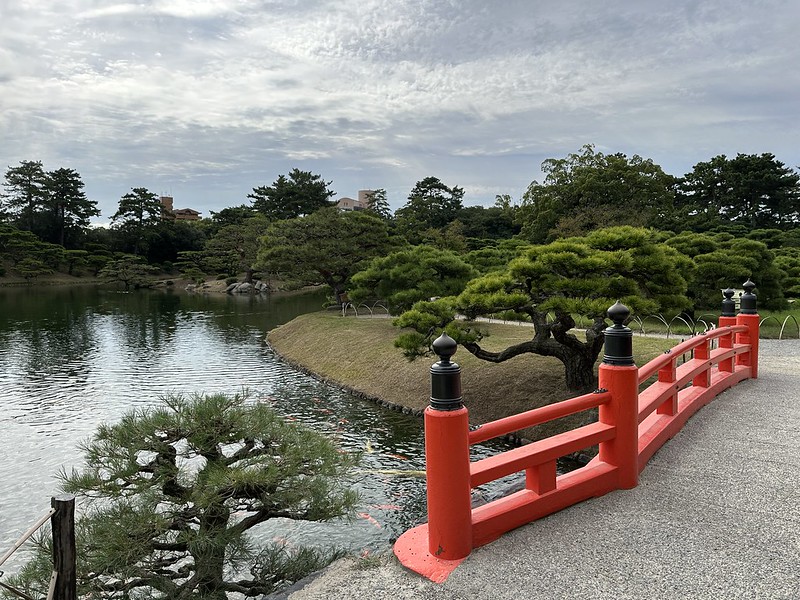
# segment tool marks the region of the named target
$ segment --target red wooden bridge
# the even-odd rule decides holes
[[[431,404],[425,412],[428,501],[428,523],[405,532],[397,541],[393,550],[402,564],[432,580],[441,582],[477,547],[489,543],[509,531],[577,503],[616,490],[637,487],[639,475],[653,454],[683,427],[689,417],[723,391],[745,379],[757,377],[759,326],[753,283],[748,281],[741,299],[741,312],[733,315],[732,289],[726,296],[718,328],[687,340],[638,369],[632,359],[632,331],[623,325],[630,312],[619,302],[607,311],[614,324],[606,330],[606,351],[600,369],[598,391],[488,423],[470,431],[467,410],[461,401],[460,368],[449,360],[456,350],[456,343],[444,334],[433,345],[441,360],[433,365]],[[598,421],[471,463],[469,449],[472,445],[576,413],[598,408]],[[471,489],[518,472],[525,472],[525,488],[474,510],[471,505]],[[555,468],[559,458],[598,445],[599,453],[588,465],[559,476]],[[686,354],[692,358],[678,364]]]

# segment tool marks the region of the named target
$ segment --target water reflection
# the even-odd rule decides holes
[[[0,552],[49,507],[49,497],[57,492],[56,471],[81,464],[77,443],[89,436],[100,422],[113,422],[132,407],[153,405],[169,393],[235,393],[248,390],[253,401],[268,403],[288,419],[301,422],[338,440],[346,448],[362,453],[364,462],[352,481],[364,497],[355,520],[320,524],[272,523],[260,532],[266,539],[280,537],[294,542],[333,543],[352,549],[382,548],[423,517],[425,510],[423,435],[420,420],[387,410],[320,383],[276,360],[263,341],[267,330],[299,314],[320,309],[325,294],[300,295],[281,298],[210,296],[157,292],[125,292],[90,288],[0,289],[0,426],[3,432],[0,450]]]

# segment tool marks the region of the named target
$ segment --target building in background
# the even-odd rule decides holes
[[[336,207],[343,211],[364,210],[369,208],[369,200],[375,190],[358,190],[358,199],[354,199],[349,197],[343,197],[338,200]]]
[[[201,219],[200,215],[201,213],[193,209],[189,208],[173,209],[174,199],[170,196],[161,196],[160,199],[162,206],[162,219],[167,220],[173,220],[196,221]]]

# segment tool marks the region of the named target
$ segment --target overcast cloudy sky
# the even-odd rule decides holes
[[[247,193],[295,167],[321,174],[340,196],[355,196],[358,189],[384,187],[394,210],[402,205],[415,182],[429,175],[466,189],[465,204],[491,205],[497,193],[519,198],[547,158],[564,156],[591,142],[601,151],[649,157],[670,173],[682,176],[696,163],[720,154],[771,152],[790,167],[800,166],[800,3],[795,0],[642,1],[496,0],[159,0],[117,3],[98,0],[0,0],[0,166],[4,169],[25,160],[42,160],[47,170],[70,166],[81,173],[89,196],[98,201],[105,220],[115,212],[119,197],[135,186],[174,196],[176,208],[191,207],[203,213],[248,202]]]

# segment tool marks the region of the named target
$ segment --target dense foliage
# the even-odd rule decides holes
[[[261,240],[257,266],[261,270],[285,279],[290,279],[305,284],[325,284],[330,287],[338,303],[343,303],[351,277],[373,259],[394,250],[396,245],[384,220],[368,211],[342,212],[335,208],[324,208],[306,217],[280,221],[270,224]]]
[[[631,159],[620,153],[609,155],[596,151],[592,145],[585,145],[579,153],[573,153],[562,159],[548,159],[542,163],[542,171],[545,175],[544,183],[533,181],[525,192],[518,216],[524,238],[536,243],[541,243],[559,238],[585,234],[599,228],[621,225],[652,226],[669,213],[673,203],[676,178],[667,174],[651,160],[635,155]]]
[[[398,345],[411,357],[426,353],[432,340],[442,329],[478,358],[493,362],[502,362],[526,353],[555,357],[564,363],[566,381],[569,389],[586,390],[594,385],[593,368],[603,345],[604,316],[608,307],[619,300],[640,314],[688,308],[686,273],[691,271],[691,261],[671,247],[659,242],[653,231],[627,226],[598,231],[581,238],[571,238],[529,248],[510,262],[504,270],[471,280],[461,294],[430,302],[419,302],[395,321],[397,326],[414,329],[398,338]],[[477,319],[496,316],[511,317],[531,322],[531,339],[499,351],[489,351],[480,344],[483,336]],[[575,315],[588,316],[592,321],[582,342],[571,330],[576,326]]]
[[[477,270],[452,252],[438,249],[429,246],[421,245],[376,258],[363,270],[355,274],[352,278],[349,296],[354,302],[385,301],[390,312],[394,314],[410,309],[415,302],[422,300],[429,300],[434,297],[455,295],[462,291],[467,282],[478,274]]]
[[[464,206],[465,189],[430,176],[418,181],[393,215],[384,189],[372,192],[366,210],[344,213],[333,207],[331,186],[318,174],[295,169],[266,186],[253,187],[249,204],[224,208],[199,222],[177,222],[166,213],[157,194],[138,186],[121,197],[110,228],[90,227],[90,219],[99,215],[96,202],[85,195],[80,174],[68,167],[47,171],[41,161],[24,160],[6,171],[0,202],[0,277],[17,276],[29,282],[52,273],[98,276],[127,288],[145,286],[155,277],[180,273],[197,282],[207,277],[252,279],[257,272],[277,277],[286,285],[326,284],[339,302],[382,301],[401,315],[394,323],[405,329],[396,342],[410,358],[424,354],[443,328],[477,358],[498,363],[531,353],[554,357],[564,364],[567,387],[582,391],[594,387],[594,366],[602,348],[605,310],[618,299],[640,316],[657,312],[719,310],[720,290],[753,278],[762,308],[781,308],[800,294],[800,175],[771,154],[718,156],[697,164],[683,177],[667,174],[649,158],[603,153],[588,144],[574,153],[542,163],[543,182],[532,181],[517,204],[509,195],[497,196],[494,207]],[[80,522],[83,592],[87,597],[222,598],[229,592],[260,596],[320,565],[325,558],[311,550],[292,554],[280,547],[254,548],[245,533],[268,518],[324,519],[346,512],[354,498],[341,487],[341,476],[353,461],[320,438],[280,422],[266,407],[214,395],[190,400],[172,398],[161,409],[129,414],[120,425],[103,427],[86,446],[87,470],[63,476],[65,488],[100,500]],[[530,338],[498,351],[485,343],[481,318],[517,319],[530,324]],[[18,580],[31,594],[40,594],[49,571],[46,547]]]
[[[373,191],[363,213],[380,218],[393,242],[374,249],[368,240],[352,252],[346,249],[351,230],[330,231],[318,239],[308,235],[287,242],[282,258],[272,254],[269,264],[257,258],[274,251],[274,245],[261,247],[269,226],[274,231],[312,229],[319,218],[334,229],[342,223],[314,215],[332,205],[330,183],[317,174],[296,169],[278,177],[272,185],[255,187],[248,197],[252,202],[211,212],[211,217],[195,223],[170,219],[156,194],[137,186],[121,197],[110,229],[90,227],[89,219],[99,215],[95,201],[86,198],[80,174],[68,167],[47,171],[40,161],[27,160],[8,168],[0,201],[0,223],[11,242],[0,246],[0,272],[30,280],[54,272],[97,275],[107,263],[135,253],[169,277],[177,270],[192,280],[241,277],[248,282],[259,268],[295,283],[326,283],[344,298],[352,276],[371,259],[408,244],[420,244],[453,253],[483,273],[503,271],[520,247],[584,235],[606,226],[646,226],[664,232],[662,238],[684,253],[689,234],[702,234],[705,248],[686,250],[696,268],[685,274],[689,282],[688,294],[696,310],[717,307],[716,287],[750,276],[756,280],[763,306],[778,308],[799,295],[797,280],[800,260],[793,248],[800,247],[800,175],[770,154],[719,156],[698,164],[682,178],[667,174],[654,161],[636,155],[604,154],[588,144],[575,153],[543,161],[544,182],[533,181],[517,204],[510,195],[498,195],[493,207],[464,206],[465,189],[430,176],[415,183],[404,205],[392,215],[384,188]],[[339,266],[337,275],[317,258],[332,251],[331,260],[351,260],[345,274]],[[290,261],[287,248],[293,247],[302,258]],[[301,219],[310,219],[308,228],[299,225]],[[313,259],[321,268],[307,268]]]
[[[357,499],[344,478],[357,459],[338,450],[327,438],[298,425],[284,422],[267,406],[239,396],[168,397],[159,408],[133,410],[114,425],[101,425],[84,447],[86,467],[61,474],[63,490],[85,497],[89,507],[76,523],[80,597],[115,599],[134,598],[197,598],[225,600],[231,592],[249,597],[262,596],[298,579],[324,564],[325,553],[306,548],[290,552],[282,545],[256,544],[247,531],[271,519],[322,521],[347,514]],[[45,597],[51,568],[46,542],[41,544],[38,556],[11,583],[34,597]]]

